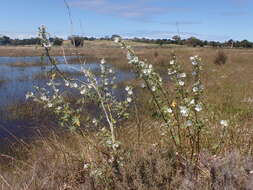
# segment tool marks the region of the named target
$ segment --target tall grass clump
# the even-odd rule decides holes
[[[214,63],[217,65],[223,65],[227,63],[227,60],[228,58],[224,51],[220,50],[219,50],[216,55],[215,58]]]

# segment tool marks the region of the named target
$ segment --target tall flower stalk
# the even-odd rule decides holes
[[[140,78],[143,80],[153,98],[153,102],[159,115],[163,122],[164,129],[171,139],[177,152],[184,157],[190,157],[190,160],[198,162],[200,150],[201,150],[201,132],[204,126],[204,118],[202,112],[204,106],[202,101],[203,85],[201,82],[201,71],[202,65],[201,58],[197,56],[190,57],[190,61],[192,65],[192,71],[193,81],[191,92],[187,88],[186,80],[187,74],[182,69],[176,58],[175,54],[169,63],[168,74],[170,79],[174,84],[174,91],[175,95],[170,93],[164,84],[162,78],[154,70],[152,64],[148,64],[140,59],[136,54],[131,46],[127,45],[121,38],[116,38],[115,42],[120,44],[122,48],[127,49],[127,57],[129,64],[133,65]],[[191,146],[191,150],[188,152],[187,146],[188,142]]]
[[[79,129],[83,121],[89,121],[90,125],[97,126],[101,120],[101,125],[105,122],[108,124],[110,135],[106,135],[108,145],[115,150],[119,145],[116,138],[115,128],[119,126],[119,121],[120,121],[128,116],[127,110],[131,102],[132,90],[127,92],[127,97],[124,101],[120,101],[115,97],[113,95],[114,84],[116,79],[115,73],[112,68],[107,65],[104,59],[101,60],[100,65],[100,79],[94,75],[92,71],[83,63],[81,70],[83,74],[83,79],[78,79],[66,77],[62,71],[57,66],[58,62],[50,54],[51,46],[49,40],[49,35],[46,31],[46,27],[42,26],[39,29],[39,35],[42,47],[44,47],[46,56],[49,60],[53,68],[49,82],[47,83],[48,89],[36,87],[37,93],[28,93],[26,98],[30,98],[44,105],[44,107],[50,109],[55,113],[59,120],[61,125],[69,128],[73,130]],[[102,117],[95,118],[91,115],[87,115],[84,104],[89,101],[96,102],[102,113]],[[77,100],[75,101],[75,105],[70,104],[64,96],[64,94],[68,88],[71,89],[79,94]],[[56,75],[60,75],[62,79],[61,82],[56,82]],[[105,130],[103,127],[103,135]]]

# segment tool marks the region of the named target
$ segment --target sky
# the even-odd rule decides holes
[[[118,34],[124,37],[169,38],[178,34],[183,38],[187,38],[193,36],[205,40],[225,41],[230,39],[239,40],[247,39],[253,42],[253,32],[252,28],[253,18],[253,0],[66,0],[69,7],[69,10],[63,0],[0,0],[0,35],[7,35],[13,38],[22,38],[36,36],[38,27],[43,24],[48,28],[49,33],[53,36],[57,36],[65,38],[71,35],[79,35],[99,37],[110,36],[114,34]]]

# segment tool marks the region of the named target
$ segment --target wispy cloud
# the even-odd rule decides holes
[[[158,2],[156,4],[154,0],[142,0],[128,1],[123,3],[122,1],[104,0],[72,0],[70,4],[73,6],[76,6],[86,10],[90,10],[95,11],[99,13],[113,15],[125,18],[144,20],[148,20],[157,15],[159,15],[171,12],[180,11],[188,11],[191,9],[183,7],[165,6],[158,6]],[[162,0],[158,0],[156,1],[160,1]]]
[[[151,23],[156,23],[164,25],[180,26],[181,24],[181,26],[184,25],[199,25],[204,23],[200,21],[189,21],[185,20],[184,22],[184,20],[178,21],[163,21],[165,22],[151,20],[149,21],[145,21]]]

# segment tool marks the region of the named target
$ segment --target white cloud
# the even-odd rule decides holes
[[[128,18],[146,20],[148,20],[153,17],[157,15],[166,14],[164,13],[179,11],[186,11],[190,9],[184,8],[175,7],[163,6],[159,6],[158,0],[156,2],[156,4],[154,0],[143,0],[127,1],[123,2],[123,1],[103,0],[73,0],[69,3],[73,6],[74,6],[87,10],[91,10],[99,13],[113,15]]]

